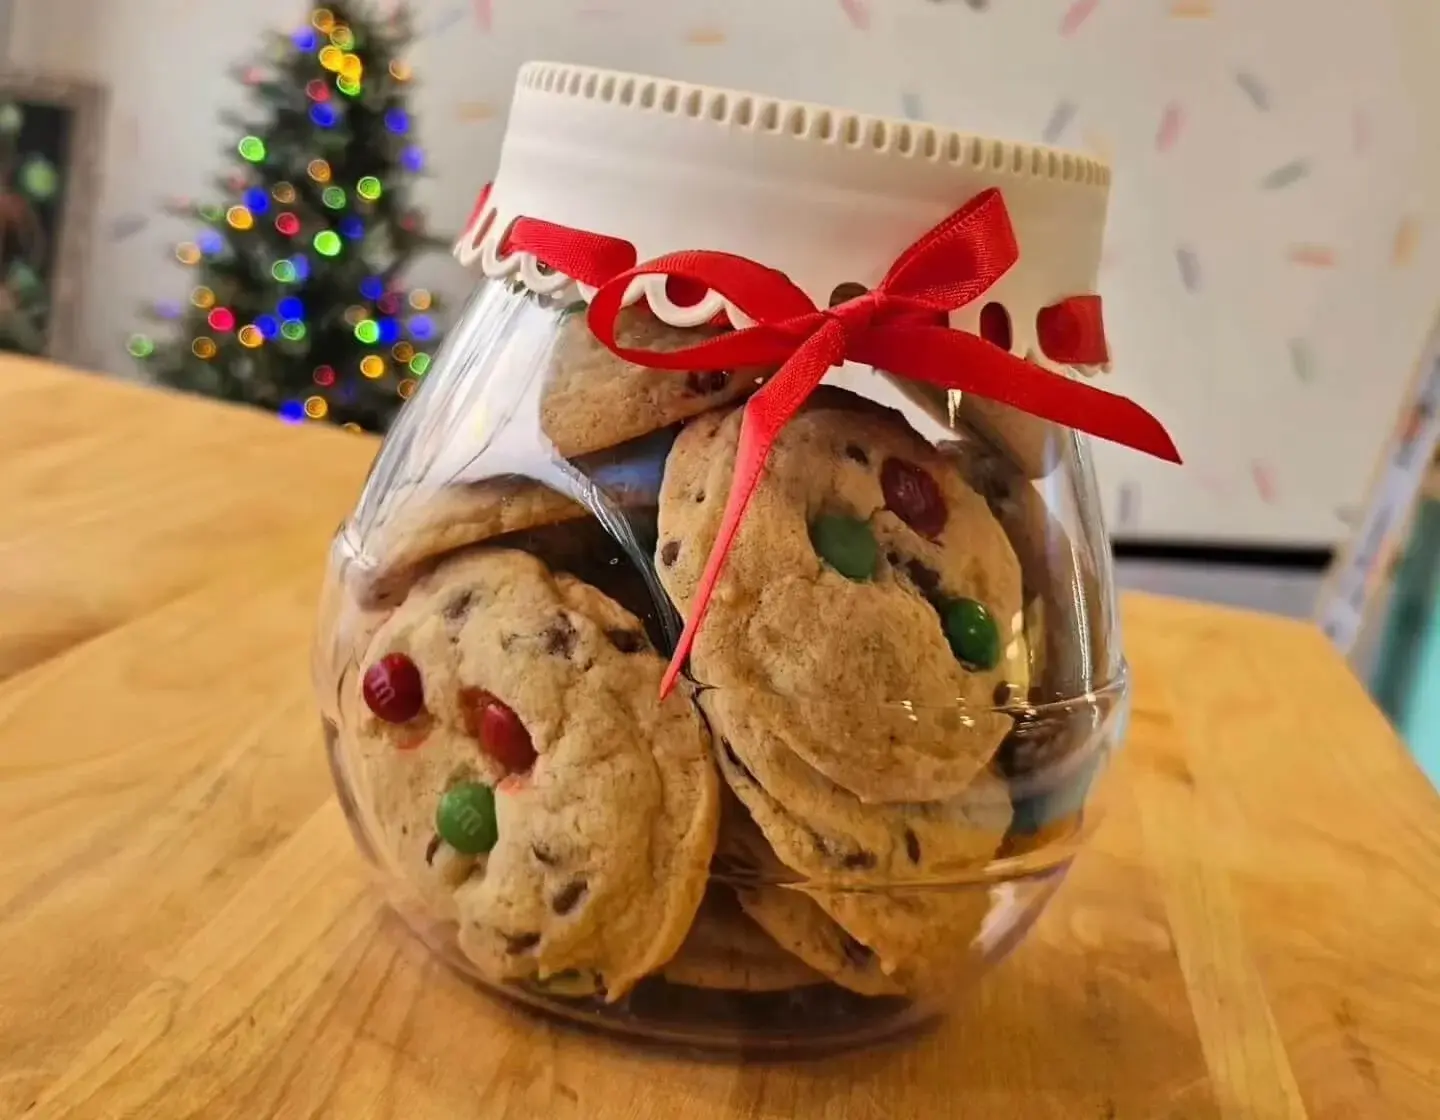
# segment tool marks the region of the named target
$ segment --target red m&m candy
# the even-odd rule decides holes
[[[423,682],[418,668],[412,660],[404,654],[392,653],[380,659],[365,672],[362,682],[362,694],[366,704],[379,719],[396,724],[402,724],[417,716],[424,708]]]
[[[482,750],[510,773],[524,773],[532,767],[537,757],[529,733],[515,712],[492,694],[477,688],[461,689],[460,705],[467,732],[479,742]]]
[[[933,477],[917,465],[901,459],[889,458],[882,465],[880,479],[886,507],[914,530],[926,537],[935,538],[943,529],[949,516],[938,485]]]

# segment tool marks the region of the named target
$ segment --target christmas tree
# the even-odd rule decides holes
[[[174,336],[158,343],[142,333],[131,338],[129,348],[160,384],[273,410],[289,421],[315,420],[382,432],[428,369],[437,338],[430,293],[400,288],[405,269],[420,253],[447,248],[448,241],[429,235],[407,196],[424,163],[405,104],[412,74],[399,55],[409,40],[408,12],[403,9],[381,22],[362,1],[339,0],[311,13],[310,24],[288,37],[276,35],[267,65],[244,67],[236,75],[253,92],[254,115],[225,114],[222,119],[236,130],[234,170],[222,179],[227,204],[172,200],[167,210],[202,222],[200,234],[176,247],[175,256],[197,273],[187,304],[156,304],[151,314],[176,323]]]

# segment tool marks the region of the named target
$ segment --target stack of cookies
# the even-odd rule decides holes
[[[661,700],[660,683],[680,618],[689,610],[727,500],[745,398],[762,378],[725,372],[661,373],[627,364],[595,343],[579,314],[563,319],[544,393],[540,426],[548,442],[594,487],[568,496],[516,475],[398,492],[365,532],[363,561],[347,575],[352,604],[376,618],[341,689],[345,776],[377,859],[488,981],[613,1003],[642,982],[737,992],[788,992],[831,985],[865,996],[912,996],[964,976],[992,901],[982,872],[1013,835],[1013,743],[1043,663],[1069,661],[1072,651],[1053,642],[1025,556],[1024,522],[1002,523],[1015,502],[992,481],[1010,469],[925,440],[896,412],[839,389],[821,389],[780,436],[733,546],[681,685]],[[658,349],[695,341],[634,308],[622,317],[622,342]]]

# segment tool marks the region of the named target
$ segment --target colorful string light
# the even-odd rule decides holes
[[[215,342],[207,337],[200,337],[193,340],[191,346],[192,355],[204,360],[210,360],[217,354],[218,348]]]
[[[362,296],[371,300],[378,300],[384,293],[384,282],[380,277],[370,276],[362,280],[359,286],[359,290]]]
[[[326,257],[334,257],[338,255],[343,247],[340,237],[332,231],[324,230],[316,234],[313,243],[316,252]]]
[[[404,149],[401,159],[405,169],[413,173],[418,173],[424,170],[424,154],[420,148],[412,145]]]
[[[332,30],[336,23],[335,17],[332,11],[323,7],[314,9],[311,15],[311,25],[321,33],[327,34]]]
[[[131,356],[137,359],[144,359],[150,357],[155,352],[155,343],[149,337],[142,334],[136,334],[131,336],[128,342],[127,349]]]
[[[222,252],[225,246],[224,238],[217,232],[213,230],[204,230],[197,237],[198,246],[203,254],[212,256]]]
[[[380,337],[380,327],[375,320],[367,318],[356,324],[354,330],[355,337],[362,343],[368,345],[376,344]]]
[[[267,212],[270,205],[270,197],[264,189],[259,187],[251,187],[244,194],[244,204],[252,213],[259,214]]]
[[[294,283],[297,279],[297,269],[290,259],[282,259],[274,263],[271,268],[271,273],[274,279],[281,283]]]
[[[401,341],[393,346],[391,352],[393,358],[398,362],[402,364],[408,363],[415,354],[415,349],[410,343]]]
[[[366,309],[358,305],[352,305],[345,310],[344,314],[344,318],[348,325],[353,327],[368,317]]]
[[[260,330],[254,324],[247,324],[240,329],[237,336],[240,343],[247,348],[252,349],[260,347],[264,343],[264,338]]]
[[[377,306],[382,313],[388,315],[394,315],[398,313],[400,309],[400,298],[395,292],[390,292],[383,295],[377,302]]]
[[[246,206],[232,206],[227,212],[226,217],[227,223],[232,227],[241,231],[247,231],[254,227],[254,216]]]
[[[341,62],[340,75],[351,80],[359,81],[363,75],[363,62],[356,54],[346,54]]]
[[[349,26],[342,23],[337,23],[330,29],[329,36],[332,44],[345,51],[351,50],[355,44],[355,38]]]
[[[332,172],[329,163],[321,158],[310,161],[307,167],[307,173],[312,180],[324,184],[330,180]]]
[[[376,176],[364,176],[356,183],[356,192],[364,199],[372,202],[378,200],[382,194],[382,183]]]
[[[211,328],[220,332],[228,332],[234,329],[236,320],[234,314],[230,309],[223,307],[217,307],[210,311],[207,320]]]
[[[276,202],[282,205],[291,205],[297,197],[295,189],[291,183],[282,181],[276,184],[272,190],[272,195]]]
[[[414,355],[408,363],[410,370],[418,376],[422,376],[429,370],[431,363],[431,359],[429,354],[421,352]]]
[[[336,378],[335,372],[331,366],[327,365],[320,365],[313,371],[313,380],[318,386],[327,387],[334,385]]]
[[[397,393],[402,400],[409,400],[416,390],[418,384],[413,378],[405,378],[397,385]]]
[[[280,419],[285,423],[294,424],[304,423],[305,417],[304,405],[298,401],[285,401],[278,410]]]
[[[393,108],[386,112],[384,118],[385,125],[388,130],[398,135],[403,135],[407,133],[410,127],[408,114],[403,109]]]
[[[301,227],[301,221],[295,213],[286,211],[276,216],[275,223],[275,228],[281,235],[289,237],[294,236],[298,233]]]
[[[292,41],[297,49],[305,53],[313,52],[319,44],[319,38],[311,28],[305,28],[296,32],[292,37]]]
[[[175,250],[175,256],[180,263],[189,266],[193,266],[199,262],[202,255],[198,246],[193,243],[187,242],[178,245]]]
[[[288,341],[297,342],[303,340],[308,332],[305,323],[299,319],[284,319],[280,327],[282,336]]]
[[[411,337],[418,341],[426,341],[433,337],[434,331],[433,321],[426,315],[415,315],[410,318],[407,325]]]
[[[333,107],[327,103],[317,103],[311,107],[309,114],[310,118],[315,125],[322,128],[330,128],[334,126],[337,119],[337,115]]]
[[[328,404],[322,396],[312,395],[305,402],[304,407],[306,415],[313,420],[323,419],[328,414]]]
[[[382,344],[388,346],[395,344],[399,340],[400,332],[400,325],[393,319],[387,318],[380,321],[378,325],[379,332],[378,341]]]
[[[303,300],[295,296],[286,296],[278,301],[275,312],[283,319],[303,319],[305,312]]]
[[[274,315],[265,314],[256,318],[254,325],[265,339],[273,339],[280,332],[280,322]]]
[[[216,299],[214,292],[210,288],[203,286],[194,288],[190,295],[190,301],[196,308],[207,310],[214,306]]]
[[[405,82],[410,80],[413,75],[411,67],[406,63],[397,60],[390,62],[389,71],[392,77],[399,82]]]
[[[303,254],[295,254],[290,259],[295,271],[296,276],[299,281],[303,282],[309,279],[310,273],[310,264],[308,258]]]
[[[348,96],[353,97],[358,96],[362,89],[362,85],[359,79],[342,75],[337,78],[336,85],[340,92]]]
[[[415,289],[410,293],[408,302],[413,309],[417,311],[426,311],[432,306],[432,297],[430,291],[423,289]]]
[[[308,98],[317,102],[327,102],[331,96],[329,87],[322,79],[312,79],[306,83],[305,89]]]
[[[365,378],[373,380],[382,377],[385,372],[385,364],[384,359],[377,355],[371,354],[364,357],[360,363],[360,371]]]
[[[214,222],[219,221],[222,217],[224,212],[222,207],[217,203],[204,203],[197,207],[196,212],[201,219],[208,222]]]
[[[365,232],[365,227],[363,221],[356,217],[347,217],[340,222],[340,230],[345,239],[356,241],[363,239]]]
[[[344,431],[356,434],[360,434],[364,431],[359,425],[353,422],[347,422],[340,426]]]
[[[322,193],[322,202],[327,208],[338,210],[344,208],[347,200],[344,189],[333,185],[326,188]]]
[[[319,62],[325,69],[334,72],[339,70],[343,62],[344,52],[337,46],[330,44],[321,49],[318,55]]]
[[[238,145],[238,150],[241,157],[250,162],[257,163],[265,159],[266,153],[266,147],[263,141],[258,136],[248,135],[241,139]]]

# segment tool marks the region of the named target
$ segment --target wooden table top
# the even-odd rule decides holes
[[[1440,1115],[1440,803],[1346,667],[1311,627],[1290,621],[1148,597],[1128,597],[1124,615],[1136,682],[1134,720],[1099,834],[1030,938],[932,1037],[893,1050],[794,1065],[701,1064],[640,1052],[528,1018],[481,996],[427,956],[376,900],[332,798],[309,686],[308,646],[325,545],[359,488],[374,443],[335,430],[291,430],[270,418],[9,359],[0,368],[0,876],[0,1116],[228,1120],[323,1117],[347,1120],[788,1118],[964,1117],[968,1120],[1433,1119]]]

